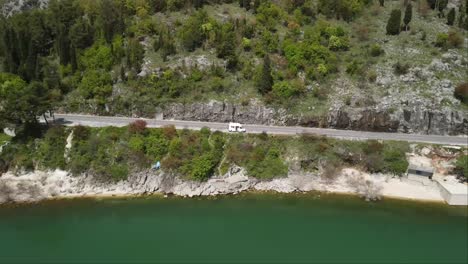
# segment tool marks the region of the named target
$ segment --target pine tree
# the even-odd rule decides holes
[[[454,24],[456,13],[455,8],[451,8],[447,16],[447,25],[453,26],[452,25]]]
[[[405,27],[405,31],[409,30],[408,29],[408,25],[411,21],[412,17],[412,5],[410,2],[406,7],[404,20],[403,20]]]
[[[272,90],[273,82],[273,78],[271,74],[271,64],[270,59],[268,53],[266,56],[265,54],[262,70],[259,77],[257,81],[257,86],[260,93],[264,95],[271,91]]]
[[[397,35],[400,33],[401,15],[401,10],[395,9],[393,10],[392,11],[390,17],[387,24],[386,29],[388,35]]]

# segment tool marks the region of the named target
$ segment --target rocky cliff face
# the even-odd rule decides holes
[[[172,104],[165,107],[163,111],[163,119],[191,120],[217,122],[229,122],[233,121],[250,124],[283,125],[285,125],[292,117],[286,113],[286,111],[282,109],[276,110],[275,109],[266,107],[261,104],[253,102],[248,105],[235,104],[224,102],[212,101],[208,103],[178,104]]]
[[[384,108],[372,107],[355,108],[344,106],[333,107],[327,117],[323,118],[312,119],[301,116],[293,116],[283,109],[274,109],[255,103],[244,106],[236,104],[221,102],[209,102],[211,103],[175,104],[167,106],[163,111],[163,119],[191,120],[217,122],[227,122],[234,121],[249,124],[282,125],[294,125],[368,131],[416,133],[423,134],[452,135],[468,135],[468,114],[464,111],[445,108],[438,110],[429,109],[420,105],[404,105],[399,109],[388,107]]]
[[[246,171],[239,167],[233,167],[224,175],[214,177],[205,182],[185,181],[174,175],[150,170],[131,174],[127,180],[114,183],[97,181],[92,175],[73,176],[66,172],[58,170],[51,172],[36,171],[17,175],[10,172],[0,175],[0,203],[13,202],[37,202],[45,199],[82,197],[91,196],[121,196],[153,194],[170,194],[187,197],[200,196],[210,196],[230,194],[236,194],[247,190],[274,191],[284,193],[311,191],[311,190],[359,194],[369,199],[380,199],[381,184],[387,180],[388,176],[382,175],[364,175],[352,169],[343,171],[333,183],[314,174],[298,173],[291,174],[286,178],[281,178],[268,181],[260,181],[246,175]]]

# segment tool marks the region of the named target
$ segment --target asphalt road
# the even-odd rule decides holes
[[[362,140],[368,139],[383,140],[392,140],[412,142],[448,145],[453,145],[468,146],[468,137],[464,136],[452,136],[426,135],[395,133],[373,132],[358,131],[303,127],[252,125],[243,125],[246,129],[247,133],[260,133],[265,132],[269,134],[288,135],[293,135],[307,133],[326,136],[336,138]],[[99,116],[71,114],[55,114],[56,121],[68,125],[81,125],[94,127],[115,126],[125,126],[136,120],[145,120],[148,127],[160,127],[168,125],[173,125],[178,129],[185,129],[183,128],[198,130],[205,126],[213,130],[227,132],[227,123],[205,122],[193,121],[163,120],[136,118],[121,117]]]

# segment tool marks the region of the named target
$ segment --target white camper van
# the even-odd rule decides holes
[[[231,123],[233,122],[229,123],[228,130],[230,132],[246,132],[246,130],[243,126],[242,124],[238,123]]]

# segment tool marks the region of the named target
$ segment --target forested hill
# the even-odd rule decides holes
[[[468,0],[419,0],[415,1],[363,0],[243,0],[235,1],[223,0],[83,0],[19,1],[1,0],[4,15],[0,21],[0,120],[5,125],[18,125],[35,122],[37,116],[49,110],[60,109],[64,111],[145,116],[153,116],[158,108],[173,103],[200,103],[212,101],[230,102],[244,106],[258,104],[268,107],[285,109],[285,113],[311,119],[330,120],[330,113],[336,110],[352,113],[370,107],[391,115],[398,112],[400,108],[415,105],[433,111],[443,109],[448,116],[453,111],[465,111],[468,98],[466,40],[468,24]]]

